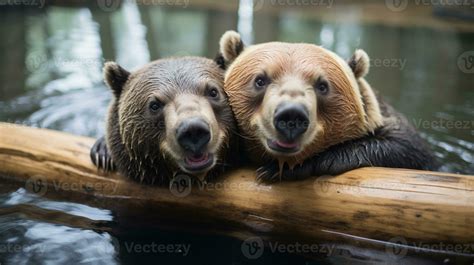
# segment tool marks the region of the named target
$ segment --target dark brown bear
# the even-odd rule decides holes
[[[225,89],[236,120],[245,140],[249,155],[259,167],[258,174],[259,180],[268,181],[280,179],[295,179],[327,174],[336,175],[360,167],[374,166],[431,170],[436,169],[435,158],[423,140],[404,116],[393,109],[390,105],[378,98],[364,78],[369,69],[369,58],[363,50],[357,50],[348,63],[332,52],[313,44],[272,42],[244,47],[238,33],[231,31],[224,34],[220,43],[221,66],[227,67],[225,78]]]
[[[184,57],[158,60],[150,63],[132,73],[112,62],[106,63],[104,69],[105,80],[115,96],[109,106],[106,136],[98,140],[91,150],[91,158],[98,167],[107,170],[117,168],[120,173],[146,183],[167,183],[174,176],[180,172],[197,177],[202,180],[221,174],[227,166],[226,162],[231,154],[230,147],[233,146],[231,135],[235,124],[227,98],[223,90],[223,70],[213,60],[197,57]]]

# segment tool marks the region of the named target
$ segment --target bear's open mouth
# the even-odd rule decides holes
[[[278,152],[287,153],[295,153],[299,151],[300,149],[300,144],[297,142],[287,142],[279,140],[269,140],[268,138],[267,143],[268,147],[273,150]]]
[[[213,164],[213,155],[208,153],[201,153],[203,154],[199,154],[195,155],[196,154],[186,156],[184,160],[185,168],[190,171],[199,171],[205,169],[209,167]]]

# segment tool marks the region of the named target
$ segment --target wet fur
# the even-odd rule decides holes
[[[319,134],[316,140],[310,143],[300,154],[285,159],[287,163],[296,164],[308,158],[313,154],[321,152],[329,147],[344,141],[361,137],[368,131],[374,131],[369,127],[378,125],[379,121],[368,122],[368,118],[364,112],[360,91],[351,88],[357,86],[356,81],[348,78],[346,74],[351,69],[344,62],[339,64],[331,61],[330,57],[323,53],[313,53],[314,49],[322,51],[322,48],[307,44],[290,44],[274,42],[276,43],[267,43],[263,46],[257,45],[247,48],[248,52],[252,57],[250,62],[241,63],[246,54],[238,56],[227,70],[225,89],[229,96],[229,101],[241,130],[250,141],[249,146],[257,146],[252,151],[255,157],[265,159],[268,155],[260,140],[256,139],[253,135],[257,130],[252,123],[254,117],[266,111],[257,100],[263,96],[253,91],[251,87],[247,87],[256,74],[254,69],[266,64],[272,65],[266,69],[277,80],[280,76],[298,74],[309,79],[315,70],[314,61],[323,61],[328,62],[325,69],[328,80],[332,85],[332,89],[339,92],[326,99],[318,101],[318,122],[313,130],[319,130]],[[258,58],[253,58],[254,54],[258,54]],[[292,67],[288,68],[289,63]]]
[[[167,153],[161,148],[166,136],[163,116],[153,117],[148,117],[143,108],[148,106],[149,96],[158,94],[163,99],[170,100],[180,93],[200,94],[199,90],[209,82],[220,88],[222,99],[216,104],[212,105],[217,120],[218,126],[224,133],[223,141],[218,152],[219,158],[215,167],[208,172],[206,179],[211,180],[230,168],[229,161],[236,161],[238,156],[235,151],[237,145],[231,135],[235,128],[235,122],[223,90],[223,72],[216,63],[208,59],[197,57],[183,57],[185,58],[163,59],[150,63],[136,72],[127,75],[124,69],[118,69],[116,65],[109,64],[105,66],[105,78],[115,96],[109,104],[106,137],[98,140],[91,150],[91,158],[98,167],[107,170],[113,170],[117,168],[120,173],[145,183],[156,184],[164,184],[181,171]],[[109,71],[118,71],[111,75]]]
[[[258,166],[257,176],[260,181],[273,181],[281,179],[298,179],[316,175],[336,175],[359,167],[372,166],[433,170],[439,167],[434,156],[424,141],[404,116],[396,111],[387,103],[376,97],[373,90],[363,77],[368,73],[369,59],[364,51],[358,49],[346,63],[336,55],[315,45],[305,44],[269,43],[251,46],[244,49],[239,49],[243,44],[238,34],[226,32],[221,39],[220,50],[221,66],[227,69],[225,81],[225,89],[229,96],[229,100],[239,126],[243,133],[249,155]],[[258,94],[247,86],[256,75],[255,69],[262,68],[262,65],[271,65],[265,69],[277,76],[291,70],[300,75],[308,75],[312,71],[323,71],[338,94],[329,104],[318,101],[318,123],[322,123],[322,130],[313,143],[306,148],[299,154],[289,158],[282,158],[269,155],[258,136],[261,132],[249,122],[262,111],[261,102],[265,92]],[[316,61],[325,65],[321,70],[307,70],[315,69]],[[235,56],[237,50],[243,50]],[[282,168],[282,160],[286,163]]]
[[[310,176],[337,175],[357,168],[370,166],[381,167],[402,168],[428,170],[434,170],[438,169],[439,165],[426,143],[403,115],[398,112],[386,102],[380,101],[383,118],[385,119],[385,125],[375,129],[373,133],[369,133],[363,137],[338,144],[331,147],[327,150],[313,156],[291,170],[286,164],[280,177],[279,170],[279,164],[275,161],[268,161],[259,169],[257,178],[261,181],[266,182],[271,182],[283,179],[302,179]]]

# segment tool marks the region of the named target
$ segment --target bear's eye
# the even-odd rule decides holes
[[[260,75],[256,77],[254,83],[256,89],[262,89],[266,87],[270,82],[270,81],[266,75]]]
[[[211,97],[212,98],[217,98],[219,97],[219,93],[218,89],[214,87],[211,87],[207,89],[207,96]]]
[[[156,100],[151,102],[150,101],[149,108],[152,112],[157,112],[163,107],[163,103],[162,103],[159,101]]]
[[[327,94],[329,90],[329,86],[327,82],[327,81],[319,79],[318,80],[316,83],[315,87],[318,93],[323,94],[321,95],[325,95]]]

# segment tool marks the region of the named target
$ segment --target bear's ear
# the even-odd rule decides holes
[[[369,72],[370,62],[369,58],[367,54],[364,50],[360,49],[357,49],[352,56],[348,61],[348,63],[353,72],[356,79],[362,78],[363,77]]]
[[[219,53],[215,60],[216,62],[221,68],[226,69],[228,65],[230,65],[238,56],[244,49],[245,46],[241,38],[240,34],[236,32],[231,30],[224,33],[220,40],[219,45]]]
[[[106,62],[103,69],[104,75],[104,79],[107,84],[117,98],[119,98],[124,86],[130,75],[130,72],[129,72],[116,63],[114,62]]]

